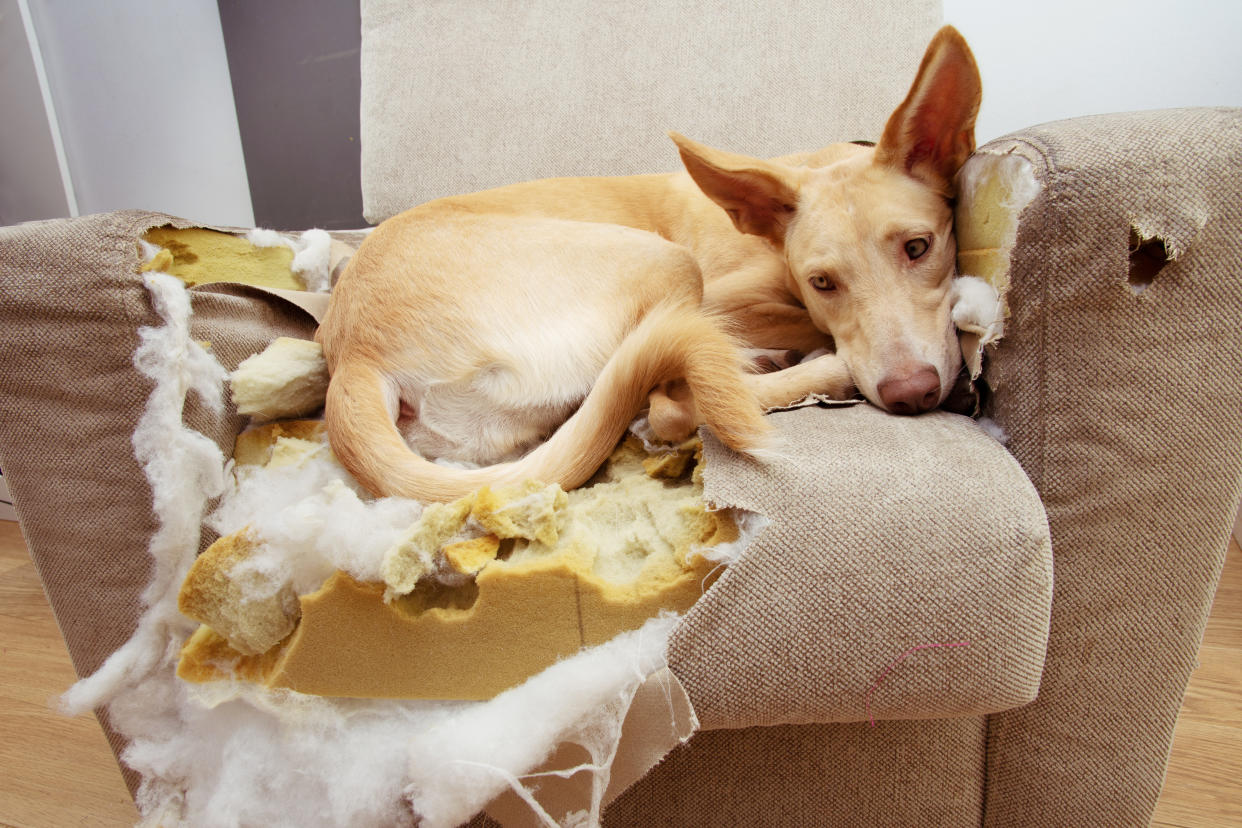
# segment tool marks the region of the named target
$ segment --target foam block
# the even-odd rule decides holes
[[[249,597],[240,595],[253,575],[239,549],[260,550],[263,537],[244,530],[222,539],[204,554],[185,583],[182,600],[204,624],[183,648],[177,675],[192,682],[237,678],[322,696],[389,698],[489,699],[582,648],[599,644],[665,611],[684,612],[712,582],[716,565],[696,552],[738,539],[738,528],[730,512],[710,512],[703,501],[697,441],[662,455],[649,455],[635,438],[624,442],[592,483],[569,493],[533,481],[502,489],[484,489],[457,502],[431,506],[385,554],[382,582],[362,582],[339,570],[316,590],[300,596],[294,609],[283,604],[283,585],[267,583]],[[311,424],[277,424],[248,432],[238,442],[238,457],[272,466],[298,454],[296,443],[322,444],[323,432]],[[283,607],[293,632],[265,649],[254,643],[279,628],[273,618]],[[254,616],[256,629],[238,629],[241,605]],[[212,596],[185,595],[211,583]],[[213,595],[229,605],[205,609]]]

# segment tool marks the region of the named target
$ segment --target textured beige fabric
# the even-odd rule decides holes
[[[995,389],[993,411],[1047,506],[1056,557],[1056,585],[1049,656],[1039,700],[1029,707],[990,718],[987,825],[999,827],[1147,825],[1158,794],[1184,688],[1192,669],[1223,560],[1242,475],[1242,334],[1242,110],[1203,109],[1099,117],[1041,126],[985,147],[987,152],[1020,154],[1033,163],[1044,189],[1024,214],[1012,258],[1011,319],[988,376]],[[1127,253],[1132,225],[1144,236],[1159,236],[1176,256],[1141,294],[1128,285]]]
[[[147,542],[153,527],[147,485],[134,460],[130,434],[150,390],[131,364],[138,326],[157,323],[137,269],[136,239],[151,225],[184,223],[162,215],[131,212],[1,230],[3,291],[0,295],[0,347],[8,361],[0,386],[7,427],[0,431],[0,458],[17,500],[31,548],[80,675],[89,674],[131,634],[147,573]],[[1002,665],[995,645],[979,637],[977,646],[950,654],[957,670],[917,670],[922,679],[909,680],[919,654],[886,678],[873,697],[876,718],[973,712],[1028,700],[1036,685],[1042,652],[1041,632],[1018,636],[1027,648]],[[843,667],[813,673],[834,684],[833,690],[808,694],[797,683],[787,689],[781,710],[742,710],[746,723],[865,717],[866,690],[909,642],[908,620],[926,621],[920,614],[891,614],[873,600],[857,661],[846,663],[826,652],[822,662]],[[302,311],[262,290],[234,285],[206,285],[193,291],[192,336],[210,343],[213,352],[229,369],[278,335],[310,336],[314,322]],[[815,436],[808,446],[790,442],[785,471],[818,469],[824,462],[820,432],[826,424],[875,419],[889,429],[924,428],[906,442],[944,431],[949,447],[975,447],[983,453],[968,463],[992,469],[982,479],[1003,480],[1029,509],[1029,488],[1008,456],[966,421],[952,416],[901,421],[861,407],[844,411],[807,410],[779,415],[788,423],[805,422]],[[914,576],[900,563],[888,575],[923,598],[905,598],[907,610],[924,598],[933,609],[961,600],[960,590],[939,598],[930,593],[946,584]],[[187,421],[228,450],[241,423],[233,413],[216,418],[193,406],[186,411]],[[723,651],[702,647],[703,622],[692,629],[681,660],[699,677]],[[823,551],[812,544],[786,550],[782,571],[816,574]],[[1045,556],[1024,571],[1031,591],[1015,600],[1037,614],[1048,564]],[[803,602],[793,622],[816,625],[822,602]],[[785,499],[779,489],[749,498],[735,485],[739,503],[762,504]],[[963,457],[941,456],[937,474],[951,481]],[[968,585],[969,598],[987,606],[1015,601],[1013,595],[980,596]],[[737,596],[738,581],[710,604],[719,609]],[[751,569],[759,591],[772,586],[762,566]],[[1019,530],[1014,538],[1047,549],[1038,530],[1028,539]],[[797,517],[816,526],[821,520],[815,511],[802,510]],[[787,579],[781,588],[804,592],[806,582]],[[781,477],[751,484],[782,487],[792,478]],[[770,680],[769,665],[761,663],[759,683]],[[899,501],[920,497],[921,482]],[[810,630],[824,646],[840,643]],[[932,632],[958,633],[964,628],[952,625]],[[792,629],[788,636],[805,636],[806,626]],[[720,627],[716,610],[703,617]],[[799,509],[817,498],[799,498]],[[795,531],[818,537],[806,526]],[[881,428],[881,443],[893,437]]]
[[[605,828],[776,826],[787,828],[976,828],[980,824],[984,786],[985,719],[976,718],[914,722],[883,722],[872,728],[865,724],[783,726],[702,732],[668,758],[605,811]]]
[[[924,48],[942,19],[940,0],[869,3],[847,0],[746,3],[724,0],[597,2],[590,0],[407,3],[402,0],[365,0],[362,5],[361,127],[364,215],[373,223],[428,199],[529,179],[573,175],[633,174],[680,168],[668,129],[732,151],[768,156],[815,149],[834,141],[878,137],[888,115],[906,95]]]
[[[23,531],[78,674],[89,675],[132,634],[140,611],[138,596],[149,579],[148,539],[155,529],[148,484],[135,458],[130,438],[152,387],[132,366],[139,326],[160,324],[139,276],[136,240],[151,226],[186,223],[157,213],[125,212],[0,229],[0,351],[5,361],[0,377],[0,461],[20,515]],[[243,287],[206,288],[192,292],[194,336],[210,341],[217,358],[230,368],[278,335],[307,336],[314,331],[301,311],[276,300],[256,300]],[[210,418],[192,406],[186,417],[230,452],[240,422],[236,417]]]
[[[881,718],[908,719],[986,713],[1027,703],[1036,696],[1043,664],[1052,587],[1052,562],[1043,508],[1018,464],[971,420],[941,411],[912,419],[888,415],[868,405],[828,408],[811,407],[770,415],[780,430],[779,459],[761,465],[722,449],[714,439],[706,440],[705,491],[710,501],[763,514],[773,523],[690,611],[670,642],[670,666],[682,680],[704,729]],[[909,651],[917,647],[962,642],[968,646]]]

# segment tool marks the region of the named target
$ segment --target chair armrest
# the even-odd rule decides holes
[[[725,450],[709,435],[705,436],[704,491],[709,503],[743,509],[770,521],[745,552],[688,612],[670,640],[669,667],[681,680],[704,729],[877,720],[939,719],[987,714],[1029,703],[1037,694],[1045,658],[1052,588],[1052,550],[1042,503],[1019,466],[1004,448],[968,417],[942,412],[902,418],[862,404],[844,407],[806,407],[770,415],[779,437],[774,455],[760,463]]]
[[[1242,245],[1242,109],[1188,109],[1084,118],[1034,127],[983,146],[966,171],[966,181],[989,165],[1034,179],[1008,252],[1008,324],[985,377],[993,390],[989,412],[1010,436],[1009,447],[1029,474],[1047,507],[1056,559],[1056,583],[1049,654],[1040,698],[1034,705],[992,717],[989,752],[988,821],[1008,825],[1080,824],[1096,815],[1112,824],[1146,824],[1156,803],[1184,689],[1192,671],[1226,550],[1242,476]],[[966,223],[987,205],[967,186],[958,219]],[[975,267],[968,240],[962,263]]]

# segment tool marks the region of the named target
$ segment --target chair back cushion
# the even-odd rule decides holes
[[[940,0],[861,3],[844,0],[790,0],[781,4],[708,1],[599,3],[588,0],[406,3],[401,0],[364,0],[362,4],[361,127],[364,216],[374,223],[426,200],[531,179],[565,176],[638,174],[679,169],[677,151],[665,133],[671,129],[723,149],[765,157],[815,149],[835,141],[878,138],[889,113],[904,99],[924,49],[942,19]]]

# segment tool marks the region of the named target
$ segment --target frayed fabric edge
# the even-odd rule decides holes
[[[152,579],[142,596],[144,610],[134,635],[92,675],[77,682],[60,699],[64,712],[74,715],[107,704],[122,691],[141,682],[156,669],[170,665],[176,659],[180,642],[195,626],[176,610],[177,589],[194,559],[200,536],[200,526],[210,499],[224,491],[224,458],[218,447],[205,436],[182,425],[183,408],[190,392],[194,392],[206,407],[217,413],[223,410],[225,370],[189,333],[190,301],[182,282],[174,277],[154,271],[142,275],[154,308],[165,325],[139,329],[140,343],[133,357],[136,369],[156,383],[132,438],[135,454],[150,484],[158,527],[147,548],[154,567]]]
[[[141,328],[134,363],[138,371],[155,383],[133,437],[134,452],[150,484],[158,527],[147,548],[153,563],[152,579],[142,596],[143,611],[135,634],[92,675],[79,681],[62,696],[61,708],[70,715],[105,706],[127,719],[132,718],[135,692],[153,690],[160,699],[172,692],[169,722],[176,718],[182,688],[164,686],[161,674],[173,671],[181,645],[196,625],[179,614],[176,603],[179,586],[197,553],[202,523],[210,501],[225,490],[226,461],[216,444],[183,424],[183,410],[191,392],[212,412],[223,412],[226,370],[190,336],[190,298],[183,284],[177,278],[154,271],[142,275],[154,310],[164,325]],[[592,756],[591,765],[551,772],[557,775],[587,770],[595,774],[590,801],[581,809],[558,813],[564,825],[598,825],[623,724],[638,687],[667,668],[665,656],[669,635],[680,619],[668,614],[621,640],[599,647],[621,656],[609,671],[593,670],[593,693],[577,693],[584,715],[563,720],[550,748],[565,740],[586,746]],[[173,779],[147,778],[145,773],[140,796],[145,824],[176,824],[187,802]],[[537,787],[539,776],[526,760],[492,777],[506,791],[514,778]],[[471,794],[456,806],[475,812],[489,801]],[[565,689],[565,680],[553,675],[550,687]],[[691,707],[689,733],[698,730]],[[601,681],[605,674],[617,681]],[[141,751],[129,759],[141,760]]]

